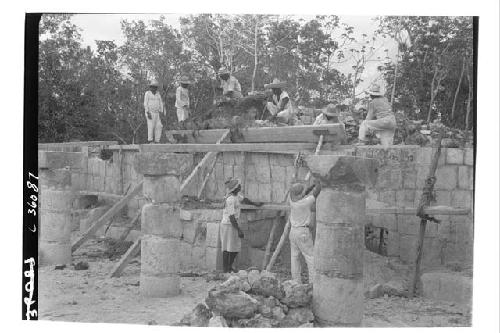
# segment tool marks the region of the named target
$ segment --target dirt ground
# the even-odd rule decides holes
[[[89,270],[76,270],[71,266],[61,270],[55,270],[53,266],[41,267],[39,271],[39,320],[78,322],[122,323],[169,325],[177,322],[198,303],[203,301],[208,289],[221,281],[208,281],[203,277],[181,277],[181,295],[169,298],[142,298],[139,292],[139,282],[140,264],[139,257],[132,261],[119,279],[107,277],[116,262],[105,258],[105,243],[93,240],[81,248],[74,257],[74,262],[85,261],[89,263]],[[363,327],[470,326],[471,320],[468,312],[451,303],[439,302],[417,298],[412,300],[398,297],[387,297],[375,299],[366,299]],[[377,269],[375,274],[385,274]]]

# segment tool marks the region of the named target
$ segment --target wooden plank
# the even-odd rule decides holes
[[[140,150],[143,152],[186,152],[190,153],[199,152],[239,152],[243,151],[250,152],[264,152],[287,151],[301,152],[314,149],[317,145],[309,143],[243,143],[233,144],[229,143],[227,144],[163,144],[141,145]]]
[[[83,141],[81,142],[73,142],[51,143],[38,143],[38,149],[63,148],[75,147],[94,146],[103,146],[116,145],[119,143],[116,141]]]
[[[115,145],[111,145],[107,147],[107,149],[111,150],[115,150],[132,151],[139,151],[139,149],[140,145],[135,144],[125,145],[121,145],[117,144]]]
[[[137,185],[125,196],[116,203],[103,215],[94,222],[89,228],[72,246],[72,252],[79,248],[82,244],[94,235],[97,230],[101,227],[110,219],[114,216],[134,197],[140,192],[142,191],[143,185],[142,181]]]
[[[266,245],[265,253],[262,264],[262,270],[265,270],[266,268],[267,263],[269,259],[271,249],[274,238],[281,216],[281,211],[278,211],[278,212],[274,220],[273,219],[273,223],[269,236],[268,241]]]
[[[115,266],[109,275],[109,277],[119,277],[127,265],[130,261],[132,259],[139,253],[141,246],[141,240],[140,238],[135,241]]]
[[[346,136],[343,124],[326,124],[328,125],[313,126],[309,125],[274,127],[251,127],[240,129],[239,130],[243,138],[234,138],[235,142],[247,143],[278,142],[307,142],[316,144],[318,140],[318,136],[313,133],[313,131],[320,130],[326,130],[329,134],[325,135],[324,141],[330,143],[340,144]],[[216,129],[212,130],[207,130],[193,131],[187,130],[167,131],[167,133],[176,136],[182,136],[186,138],[188,143],[215,143],[219,137],[223,134],[224,129]]]
[[[210,150],[196,166],[191,173],[183,182],[180,187],[181,194],[184,190],[190,183],[194,178],[194,177],[199,171],[200,170],[207,165],[211,158],[217,159],[217,153],[211,151]],[[216,143],[215,145],[210,145],[213,146],[217,146],[221,145],[221,142],[225,140],[228,136],[230,134],[230,130],[226,130]]]
[[[202,195],[203,191],[214,168],[217,160],[217,157],[215,157],[212,162],[211,166],[208,170],[204,178],[199,190],[197,194],[197,199],[200,199]]]

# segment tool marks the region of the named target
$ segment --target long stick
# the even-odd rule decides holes
[[[197,198],[200,199],[207,182],[215,166],[217,160],[217,156],[215,156],[210,168],[209,169],[202,183],[197,195]]]
[[[266,265],[268,261],[269,258],[272,245],[276,231],[277,227],[278,226],[281,214],[281,210],[280,212],[279,210],[273,222],[272,228],[271,229],[266,247],[264,258],[262,264],[262,270],[266,269]]]

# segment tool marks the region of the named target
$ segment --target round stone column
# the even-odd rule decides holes
[[[136,155],[134,166],[137,172],[144,175],[143,192],[145,197],[149,199],[152,203],[145,204],[142,209],[141,222],[142,237],[141,244],[141,258],[140,291],[143,296],[150,297],[163,297],[174,296],[180,293],[179,262],[180,239],[182,232],[182,224],[180,218],[180,208],[181,194],[180,190],[181,176],[190,170],[193,162],[192,155],[150,152],[142,152]]]
[[[364,229],[365,219],[365,184],[374,184],[376,180],[377,167],[376,160],[354,157],[355,156],[322,155],[309,157],[305,160],[313,175],[322,182],[322,190],[317,200],[316,209],[316,237],[314,254],[313,311],[317,321],[324,326],[361,326],[364,311],[363,280]]]
[[[71,213],[74,196],[71,179],[71,169],[80,168],[83,160],[83,154],[78,153],[39,151],[39,173],[40,203],[39,212],[40,216],[39,239],[39,259],[40,265],[66,265],[70,264],[72,260],[71,251]]]

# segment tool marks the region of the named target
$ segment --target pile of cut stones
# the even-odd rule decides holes
[[[199,327],[249,327],[260,328],[283,327],[313,327],[314,316],[311,309],[312,293],[312,284],[301,284],[293,280],[280,282],[274,273],[256,270],[246,271],[242,270],[235,274],[231,274],[225,281],[209,290],[204,303],[198,303],[191,312],[185,315],[177,325]]]

